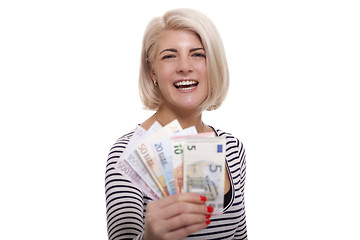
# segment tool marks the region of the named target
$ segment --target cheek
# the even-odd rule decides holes
[[[204,60],[203,62],[199,62],[193,66],[197,67],[196,68],[196,70],[200,75],[201,73],[202,77],[206,76],[207,74],[207,70],[206,63]]]
[[[158,79],[158,81],[166,81],[171,76],[172,70],[171,66],[170,66],[167,64],[159,64],[157,67],[157,71],[155,71],[156,75]]]

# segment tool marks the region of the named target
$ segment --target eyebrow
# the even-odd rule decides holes
[[[205,52],[205,49],[203,48],[193,48],[195,49],[190,49],[190,52],[192,52],[200,50],[204,50]]]
[[[177,50],[173,48],[169,48],[162,50],[159,54],[160,56],[163,52],[168,51],[173,52],[177,52]],[[190,49],[189,52],[194,52],[200,50],[204,50],[205,52],[205,49],[203,48],[192,48],[194,49]]]

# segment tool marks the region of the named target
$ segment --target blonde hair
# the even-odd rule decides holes
[[[216,109],[221,105],[227,94],[229,86],[229,72],[225,52],[221,38],[215,26],[207,16],[197,11],[190,9],[175,9],[165,13],[163,17],[157,17],[150,21],[145,31],[142,48],[139,82],[139,86],[140,96],[145,108],[152,110],[157,110],[160,106],[162,102],[162,95],[158,87],[154,85],[150,75],[150,67],[154,59],[157,48],[157,44],[166,30],[186,30],[191,31],[197,34],[205,50],[208,82],[208,94],[201,107],[202,110],[212,110]]]

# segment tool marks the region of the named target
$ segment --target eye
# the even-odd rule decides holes
[[[177,56],[170,54],[169,55],[165,55],[162,57],[161,58],[162,60],[174,58]]]
[[[197,52],[199,53],[195,53],[191,56],[196,57],[206,58],[206,55],[203,53],[201,53]]]

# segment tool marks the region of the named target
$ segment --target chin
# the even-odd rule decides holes
[[[183,104],[175,104],[174,107],[179,110],[182,111],[199,111],[201,110],[200,105],[201,107],[201,102],[197,103],[193,103]]]

